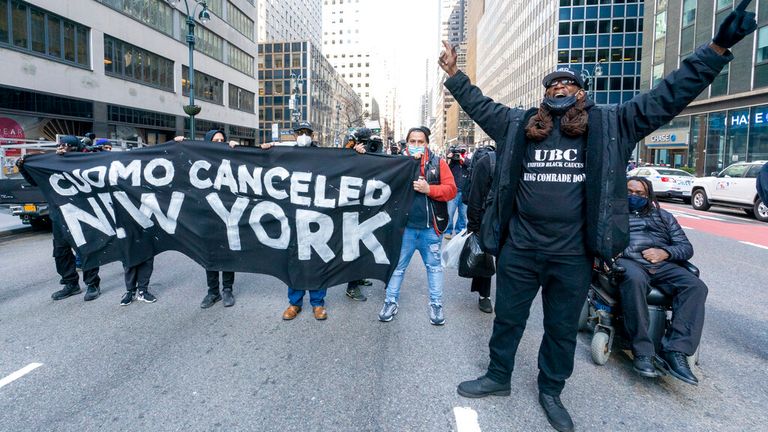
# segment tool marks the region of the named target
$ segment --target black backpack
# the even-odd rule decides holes
[[[490,172],[493,173],[495,169],[496,155],[494,149],[491,147],[482,147],[476,151],[470,161],[470,163],[463,175],[464,179],[461,192],[462,194],[462,203],[466,205],[468,204],[472,183],[473,166],[482,158],[486,156],[490,157]]]

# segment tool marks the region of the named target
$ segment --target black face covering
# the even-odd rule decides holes
[[[575,105],[577,101],[576,96],[552,97],[546,96],[543,101],[543,103],[549,110],[552,114],[557,115],[562,115]]]

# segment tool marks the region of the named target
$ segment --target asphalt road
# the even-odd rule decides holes
[[[536,302],[519,349],[511,396],[471,400],[456,395],[457,383],[483,374],[487,363],[492,317],[479,311],[468,282],[447,271],[445,296],[446,326],[437,328],[428,323],[426,278],[420,260],[414,260],[403,284],[400,313],[388,324],[375,319],[383,299],[383,283],[364,289],[370,300],[361,304],[345,298],[343,287],[331,288],[327,299],[329,320],[318,323],[306,309],[291,323],[279,318],[287,303],[284,285],[272,277],[237,273],[235,285],[237,304],[225,310],[220,303],[205,311],[198,308],[205,291],[204,272],[194,262],[175,252],[157,256],[151,289],[160,299],[155,304],[135,303],[123,308],[118,304],[124,289],[120,264],[102,267],[102,297],[86,304],[80,295],[54,303],[49,295],[58,288],[49,233],[33,232],[0,237],[0,381],[33,363],[42,364],[12,382],[0,383],[0,431],[95,431],[99,430],[236,431],[526,431],[551,430],[536,400],[536,355],[542,332],[540,303]],[[688,230],[704,280],[710,287],[700,364],[695,370],[702,383],[695,388],[669,377],[651,381],[634,375],[628,355],[615,351],[606,366],[594,366],[589,355],[589,335],[580,335],[576,353],[576,369],[562,396],[579,430],[632,431],[763,431],[768,423],[768,295],[765,288],[767,250],[698,229]],[[754,223],[755,231],[768,227]],[[477,415],[476,429],[471,416]]]

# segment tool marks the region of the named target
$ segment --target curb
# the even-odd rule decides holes
[[[10,236],[17,234],[28,232],[32,232],[34,230],[32,226],[26,225],[27,226],[22,226],[5,230],[0,230],[0,238],[2,238]]]

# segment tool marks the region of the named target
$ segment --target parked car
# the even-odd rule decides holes
[[[766,161],[755,161],[751,162],[741,162],[733,164],[718,173],[713,173],[713,176],[698,178],[693,182],[691,203],[694,209],[706,211],[713,205],[741,208],[748,214],[761,221],[768,221],[768,206],[760,200],[756,190],[756,179],[759,172]]]
[[[686,203],[690,203],[691,197],[692,184],[695,177],[691,174],[683,170],[673,168],[644,166],[636,168],[628,172],[628,176],[638,176],[646,178],[652,182],[653,189],[657,197],[662,198],[676,198],[681,199]]]

